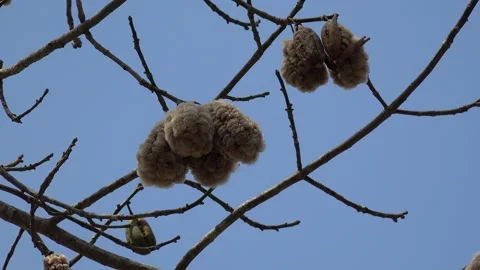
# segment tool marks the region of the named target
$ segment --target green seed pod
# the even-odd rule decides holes
[[[143,247],[141,248],[155,246],[156,244],[156,239],[154,234],[151,228],[145,219],[141,218],[136,220],[131,220],[129,223],[130,227],[126,228],[126,236],[127,242],[131,244],[136,247]],[[146,255],[150,253],[150,251],[140,251],[139,254]]]

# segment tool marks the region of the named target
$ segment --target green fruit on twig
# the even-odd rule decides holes
[[[154,234],[152,230],[147,221],[142,218],[132,220],[129,223],[130,227],[126,228],[126,236],[127,242],[131,244],[136,247],[150,247],[156,245],[156,239]],[[150,251],[138,251],[139,254],[146,255],[150,253]]]

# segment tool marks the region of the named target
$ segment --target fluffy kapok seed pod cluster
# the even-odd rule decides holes
[[[137,247],[142,247],[142,248],[154,246],[156,245],[156,238],[150,226],[146,220],[142,218],[134,219],[129,222],[130,227],[126,227],[125,231],[127,242]],[[151,251],[147,250],[145,251],[139,251],[139,254],[146,255]]]
[[[258,158],[260,153],[265,150],[265,144],[261,130],[258,124],[252,120],[231,103],[223,100],[216,100],[204,105],[210,112],[212,116],[215,128],[214,142],[214,146],[225,158],[235,161],[239,161],[246,164],[254,164]]]
[[[213,145],[213,138],[214,134],[213,121],[209,111],[202,106],[192,102],[185,102],[178,105],[175,110],[170,110],[167,114],[165,120],[165,138],[172,150],[177,154],[184,157],[200,157],[211,152]]]
[[[480,270],[480,252],[477,252],[473,257],[471,261],[464,269],[465,270]]]
[[[140,146],[136,154],[137,164],[137,172],[142,181],[145,186],[154,186],[162,188],[168,188],[178,183],[183,183],[188,170],[186,158],[180,156],[174,152],[173,152],[165,138],[164,124],[164,120],[161,120],[154,126],[144,142]]]
[[[47,256],[43,259],[44,270],[70,270],[68,260],[66,256],[61,254],[52,254]]]
[[[333,70],[329,71],[334,83],[347,90],[349,90],[368,80],[369,70],[368,55],[363,46],[356,46],[355,45],[363,41],[357,37],[346,27],[338,23],[336,15],[334,18],[326,22],[322,28],[321,35],[325,51],[337,67]],[[355,49],[353,50],[347,50],[349,46],[355,46]],[[343,54],[347,52],[348,56]]]
[[[318,87],[327,83],[328,81],[328,74],[326,66],[324,62],[325,58],[325,52],[321,41],[315,31],[310,28],[304,26],[298,25],[292,40],[286,40],[283,44],[283,61],[281,71],[282,76],[286,83],[296,88],[300,91],[306,93],[314,92]]]
[[[208,154],[202,157],[198,158],[191,158],[189,161],[189,166],[192,174],[199,183],[205,186],[213,188],[226,183],[231,175],[235,170],[238,163],[225,157],[221,154],[215,149]]]

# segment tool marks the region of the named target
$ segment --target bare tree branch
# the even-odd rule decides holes
[[[143,66],[145,71],[144,72],[150,82],[153,86],[157,87],[157,86],[154,79],[152,74],[151,73],[140,46],[140,41],[137,35],[136,29],[135,29],[132,17],[128,16],[129,24],[132,34],[134,44],[134,48],[138,55]],[[164,112],[168,112],[168,107],[162,95],[157,94],[158,100],[161,105]]]
[[[247,62],[241,69],[232,79],[227,85],[214,99],[219,99],[224,98],[232,91],[235,86],[260,59],[265,51],[269,48],[275,39],[284,31],[287,26],[287,24],[278,27],[262,45],[261,48],[258,48]],[[305,0],[299,0],[288,16],[288,18],[292,18],[299,12],[302,7]]]
[[[74,30],[74,21],[72,15],[72,0],[66,0],[66,12],[67,22],[70,32],[73,28]],[[75,49],[80,48],[82,47],[82,43],[80,38],[79,37],[75,37],[72,42],[72,47]]]
[[[367,83],[367,85],[374,96],[380,103],[383,107],[385,110],[388,106],[388,105],[384,100],[376,89],[371,80],[369,76]]]
[[[407,115],[414,116],[431,116],[429,117],[442,116],[453,115],[462,113],[466,112],[475,107],[480,107],[480,99],[479,99],[474,102],[457,108],[447,110],[429,111],[418,111],[406,110],[398,109],[394,112],[397,114]]]
[[[64,47],[67,43],[71,42],[74,38],[86,33],[90,29],[94,27],[124,3],[128,0],[113,0],[108,4],[94,16],[79,25],[75,28],[56,39],[52,40],[43,47],[37,50],[10,67],[4,69],[0,69],[0,80],[11,76],[17,74],[21,72],[32,64],[42,59],[47,56],[51,53],[56,50]]]
[[[125,201],[118,205],[112,215],[116,215],[127,205],[128,205],[135,195],[139,193],[143,189],[143,185],[139,184],[134,190],[126,199]],[[81,254],[77,254],[73,259],[71,259],[69,263],[70,267],[71,267],[75,264],[83,257]],[[100,233],[96,233],[90,240],[89,243],[92,244],[96,243],[96,242],[101,235]],[[109,219],[103,224],[105,225],[109,225],[114,221]],[[101,229],[102,233],[103,232],[107,229]],[[80,203],[76,204],[80,206]]]
[[[280,90],[282,93],[284,97],[286,105],[286,110],[288,118],[290,123],[289,127],[291,128],[294,147],[295,149],[297,166],[297,170],[301,170],[303,166],[302,165],[302,161],[301,154],[300,145],[296,128],[295,123],[293,112],[293,107],[291,103],[290,102],[286,88],[283,80],[279,71],[277,70],[276,69],[275,73],[281,87]]]
[[[11,112],[7,103],[6,99],[4,95],[3,83],[3,79],[0,79],[0,101],[5,112],[8,117],[10,118],[12,122],[21,123],[22,123],[21,119],[33,111],[43,100],[50,90],[46,89],[40,98],[36,100],[34,104],[28,109],[24,112],[17,116],[17,115]],[[3,66],[3,62],[4,61],[0,60],[0,73]]]
[[[252,26],[252,28],[253,38],[257,45],[258,49],[262,49],[262,46],[261,39],[254,21],[254,13],[250,11],[247,12],[249,20]],[[247,2],[251,7],[252,5],[252,4],[251,0],[247,0]]]
[[[385,109],[369,123],[345,141],[306,166],[301,170],[255,197],[246,201],[238,207],[229,215],[219,223],[185,254],[177,264],[175,270],[181,270],[186,269],[191,262],[210,244],[223,232],[244,214],[269,199],[277,195],[287,188],[308,176],[312,172],[321,166],[350,148],[379,126],[392,115],[395,110],[411,95],[432,71],[452,44],[455,37],[459,32],[467,21],[469,16],[478,2],[478,0],[471,0],[464,12],[439,49],[436,54],[427,66],[407,88]]]
[[[24,155],[22,153],[17,159],[5,165],[1,165],[4,167],[15,167],[21,163],[25,162],[23,160]]]
[[[403,211],[405,212],[395,214],[379,212],[374,210],[369,209],[368,207],[362,206],[351,201],[324,185],[308,176],[306,176],[305,181],[329,195],[348,206],[362,213],[371,215],[377,217],[390,219],[396,223],[399,219],[404,219],[408,213],[408,211]]]
[[[271,93],[267,91],[267,92],[262,93],[248,96],[244,97],[236,97],[228,95],[224,98],[233,101],[237,101],[243,102],[250,101],[254,99],[260,98],[264,98],[270,94]]]
[[[40,187],[39,192],[35,195],[38,200],[45,192],[52,182],[55,175],[60,169],[64,163],[68,160],[69,156],[73,149],[77,141],[77,138],[74,138],[69,146],[55,166],[47,176],[42,183]],[[38,247],[40,242],[40,237],[36,233],[35,222],[34,224],[35,218],[35,213],[39,206],[33,203],[32,202],[30,212],[30,218],[31,222],[29,230],[32,237],[32,241],[34,245],[34,247]],[[47,256],[48,252],[44,253],[44,251],[42,248],[42,255]]]
[[[5,166],[5,170],[8,171],[26,171],[35,170],[36,168],[49,161],[54,155],[55,154],[51,153],[45,157],[41,160],[35,163],[30,164],[22,166],[23,167],[9,166]]]
[[[2,269],[3,270],[7,270],[8,265],[15,251],[16,247],[18,244],[25,230],[21,228],[20,228],[18,233],[8,253],[3,266]]]
[[[279,231],[280,229],[293,227],[299,225],[301,221],[297,220],[292,222],[286,222],[282,224],[278,225],[266,225],[255,221],[251,219],[244,215],[239,218],[250,226],[258,229],[262,231],[272,230]],[[219,198],[212,194],[209,194],[208,197],[218,204],[227,211],[231,213],[234,209],[228,204]],[[208,191],[198,183],[188,180],[183,183],[204,193]]]
[[[116,269],[147,270],[159,270],[157,268],[133,261],[127,258],[122,257],[110,252],[90,244],[62,229],[52,224],[46,219],[35,217],[35,224],[37,224],[37,231],[46,236],[55,242],[72,250],[81,253],[88,258],[101,264]],[[21,210],[2,201],[0,201],[0,218],[21,228],[28,230],[31,222],[29,214]]]
[[[205,4],[213,11],[219,15],[221,17],[228,23],[232,23],[243,27],[245,30],[249,30],[249,26],[255,27],[259,25],[260,24],[260,20],[254,21],[250,21],[250,23],[244,22],[233,18],[219,8],[214,3],[209,0],[204,0]]]

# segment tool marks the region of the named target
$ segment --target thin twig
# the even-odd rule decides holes
[[[50,223],[48,219],[45,219],[35,216],[38,232],[49,238],[56,243],[76,252],[80,252],[88,258],[98,263],[109,267],[113,269],[146,270],[159,270],[157,268],[134,261],[90,244],[74,235]],[[0,218],[21,228],[28,229],[30,222],[30,215],[24,211],[8,204],[0,200]],[[0,167],[0,172],[3,170]]]
[[[140,85],[148,89],[153,93],[157,94],[157,98],[160,102],[160,97],[158,96],[163,96],[169,99],[177,104],[184,101],[180,99],[168,93],[168,92],[157,87],[148,82],[144,79],[128,65],[112,53],[102,45],[94,39],[93,35],[87,30],[85,33],[87,40],[102,54],[110,59],[135,78]],[[79,19],[81,22],[85,20],[85,16],[82,5],[81,0],[76,0],[78,12]]]
[[[346,205],[362,213],[377,217],[390,219],[396,223],[399,219],[404,219],[408,213],[408,210],[401,213],[385,213],[376,211],[360,205],[353,202],[326,186],[308,176],[304,178],[305,181],[319,189]]]
[[[64,163],[68,160],[70,154],[77,141],[77,138],[74,138],[69,146],[55,166],[47,176],[42,183],[40,187],[38,192],[35,197],[38,199],[43,195],[52,182],[55,175],[60,169]],[[30,228],[29,230],[32,237],[32,242],[36,248],[39,243],[39,237],[37,237],[35,225],[34,220],[35,222],[35,212],[38,208],[38,204],[31,204],[30,214],[32,223],[30,224]]]
[[[233,101],[237,101],[244,102],[259,98],[264,98],[270,94],[271,93],[267,91],[267,92],[262,93],[248,96],[244,97],[236,97],[228,95],[224,98]]]
[[[25,162],[23,160],[24,155],[22,153],[17,159],[5,165],[2,166],[5,167],[15,167],[21,163]]]
[[[4,95],[3,83],[3,79],[0,79],[0,101],[4,110],[6,114],[11,120],[12,122],[21,123],[22,123],[21,119],[33,111],[43,100],[50,90],[46,89],[40,98],[36,100],[34,104],[28,109],[24,112],[17,116],[17,115],[11,112],[7,103],[6,99]],[[3,63],[2,59],[1,61],[0,59],[0,72],[2,71]]]
[[[254,27],[259,25],[260,24],[260,20],[256,21],[250,21],[250,23],[244,22],[233,18],[219,8],[214,3],[209,0],[204,0],[205,4],[213,11],[219,15],[221,17],[226,20],[227,24],[230,23],[241,26],[246,30],[249,30],[249,26],[253,26]]]
[[[136,194],[143,190],[143,185],[139,184],[134,190],[126,199],[125,201],[118,205],[113,213],[113,215],[115,215],[119,213],[124,207],[130,203],[130,202]],[[71,267],[80,260],[83,256],[84,255],[78,254],[72,259],[71,259],[69,263],[70,267]],[[96,242],[101,235],[100,233],[95,233],[95,235],[90,239],[89,243],[92,244],[96,243]],[[103,224],[107,226],[109,225],[114,221],[109,219]],[[103,232],[107,230],[102,228],[101,231]],[[77,205],[82,205],[79,203],[77,203]]]
[[[279,231],[280,229],[293,227],[299,225],[301,221],[297,220],[292,222],[286,222],[282,224],[276,225],[266,225],[255,221],[251,219],[244,215],[239,218],[250,226],[258,229],[262,231],[266,231],[271,230]],[[231,213],[234,209],[227,203],[212,194],[210,194],[207,196],[227,211]],[[188,180],[183,183],[204,193],[208,191],[198,183]]]
[[[252,28],[253,38],[257,45],[258,49],[261,49],[262,47],[261,39],[259,33],[255,24],[254,15],[254,13],[250,11],[247,12],[249,20],[252,26]],[[252,5],[252,4],[251,0],[247,0],[247,2],[251,7]]]
[[[18,244],[25,230],[22,228],[20,228],[18,233],[8,253],[4,263],[3,266],[2,270],[7,270],[8,265],[15,251],[16,247]]]
[[[157,87],[153,76],[149,68],[142,51],[140,45],[140,39],[138,38],[136,30],[134,26],[133,20],[131,16],[128,17],[129,23],[130,29],[131,29],[134,46],[135,51],[136,51],[139,58],[145,71],[144,72],[150,82],[153,86]],[[164,112],[168,112],[168,107],[163,96],[161,95],[157,95],[158,100],[161,105]]]
[[[73,208],[80,209],[84,209],[92,205],[99,200],[121,187],[129,183],[138,177],[136,170],[132,170],[132,171],[109,184],[101,188],[96,192],[73,205]],[[57,224],[65,219],[61,216],[53,217],[51,220],[52,223]],[[62,213],[67,214],[71,212],[68,209]]]
[[[112,0],[94,16],[79,25],[70,31],[53,40],[52,40],[42,47],[19,61],[15,64],[5,69],[0,69],[0,79],[4,79],[13,75],[20,73],[34,63],[37,62],[50,54],[54,51],[63,47],[74,39],[74,38],[86,33],[90,29],[98,24],[128,0]]]
[[[418,111],[408,110],[396,109],[395,114],[407,115],[414,116],[431,116],[429,117],[442,116],[453,115],[466,112],[475,107],[480,107],[480,99],[479,99],[474,102],[463,106],[462,106],[452,109],[447,110],[427,111]]]
[[[284,82],[278,70],[274,70],[281,87],[280,90],[284,96],[286,107],[285,111],[286,109],[287,114],[290,124],[289,126],[292,132],[293,143],[295,149],[297,166],[297,170],[301,170],[303,166],[302,167],[302,162],[300,146],[293,113],[293,107],[289,99],[287,90],[286,89]]]
[[[50,160],[54,155],[55,154],[51,153],[45,157],[41,160],[35,163],[30,164],[22,166],[23,167],[15,167],[5,166],[5,170],[8,171],[27,171],[34,170],[38,167]]]
[[[262,45],[261,48],[258,48],[247,62],[240,70],[231,80],[227,85],[214,99],[219,99],[224,98],[232,91],[235,86],[248,72],[260,59],[265,51],[267,50],[280,34],[284,31],[287,26],[287,24],[278,27]],[[300,10],[303,6],[304,0],[299,0],[288,16],[288,18],[293,18]]]
[[[182,214],[198,206],[203,204],[204,199],[210,194],[213,189],[209,189],[208,191],[199,198],[190,204],[186,204],[185,206],[173,209],[160,210],[132,215],[111,215],[99,214],[91,212],[88,212],[81,210],[69,207],[68,211],[69,210],[78,215],[85,218],[98,219],[110,219],[114,221],[120,221],[136,219],[140,218],[153,217],[166,216],[176,214]]]
[[[72,15],[72,0],[66,0],[66,11],[67,23],[69,27],[69,31],[70,30],[74,29],[74,21]],[[82,43],[80,38],[79,37],[75,37],[72,42],[72,47],[75,49],[80,48],[82,47]]]
[[[455,37],[466,23],[468,18],[478,2],[478,0],[471,0],[460,18],[428,65],[417,77],[391,104],[360,130],[345,141],[306,166],[301,170],[258,195],[248,200],[235,209],[233,212],[220,222],[186,253],[176,265],[175,270],[185,270],[193,260],[222,233],[227,229],[245,213],[273,197],[279,194],[284,190],[303,179],[312,172],[344,152],[350,148],[377,128],[385,121],[392,116],[393,112],[412,94],[425,79],[430,74],[446,52],[451,46]]]
[[[371,81],[370,77],[368,77],[367,85],[374,96],[380,103],[383,107],[384,109],[388,107],[388,105],[384,100],[376,89],[375,87]]]

